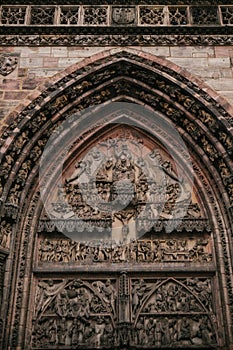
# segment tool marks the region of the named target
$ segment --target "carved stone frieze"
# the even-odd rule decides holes
[[[90,35],[67,35],[63,33],[59,35],[41,35],[35,34],[30,36],[26,35],[0,35],[0,46],[38,46],[42,45],[51,46],[61,46],[65,45],[74,46],[116,46],[176,46],[233,46],[233,34],[225,35],[223,34],[213,35],[198,34],[194,35],[172,34],[168,35],[164,34],[158,35],[154,35],[150,34],[146,35],[133,35],[125,33],[124,35],[107,35],[104,33],[101,35],[88,34]]]
[[[197,315],[192,318],[188,316],[184,316],[177,320],[177,318],[168,316],[164,319],[158,318],[157,316],[151,317],[144,316],[140,317],[137,324],[134,338],[136,343],[138,346],[149,347],[156,346],[156,348],[171,346],[175,348],[177,347],[193,346],[198,347],[205,346],[216,346],[216,337],[214,333],[210,319],[205,315],[197,316]]]
[[[95,4],[98,5],[114,5],[127,6],[128,4],[133,5],[141,5],[143,1],[139,0],[95,0]],[[219,5],[219,0],[192,0],[192,5],[200,5],[204,6],[211,5]],[[54,5],[73,5],[77,4],[77,0],[50,0],[49,4]],[[2,0],[2,4],[5,5],[25,5],[25,1],[23,0]],[[187,0],[167,0],[163,2],[163,3],[167,5],[187,5]],[[145,5],[161,5],[161,0],[144,0],[143,3]],[[221,0],[221,4],[224,5],[229,5],[229,0]],[[34,1],[32,0],[27,0],[27,4],[31,5],[35,5]],[[82,4],[89,5],[89,0],[82,0]],[[38,0],[38,5],[44,4],[44,0]]]
[[[209,239],[173,239],[175,238],[167,239],[143,240],[133,241],[129,244],[109,247],[109,242],[104,243],[100,241],[95,247],[65,239],[57,239],[45,238],[40,241],[38,249],[38,263],[72,263],[79,264],[118,263],[147,263],[154,264],[162,262],[165,263],[174,262],[178,263],[183,262],[188,262],[199,263],[203,262],[208,263],[212,261],[212,256],[210,249]]]

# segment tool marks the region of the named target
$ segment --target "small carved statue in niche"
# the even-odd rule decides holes
[[[8,223],[4,220],[3,220],[0,227],[0,245],[4,248],[8,249],[10,248],[11,234],[12,228],[10,223]]]
[[[29,131],[25,130],[27,131],[22,132],[21,136],[20,134],[19,136],[14,143],[13,150],[14,152],[15,150],[16,154],[19,154],[24,145],[29,139]]]
[[[6,179],[9,175],[11,168],[14,162],[14,160],[12,156],[10,155],[6,155],[6,156],[5,160],[1,166],[0,175],[2,177]]]

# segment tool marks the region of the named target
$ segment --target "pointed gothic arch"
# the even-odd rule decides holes
[[[45,145],[54,128],[76,112],[84,110],[90,106],[103,104],[107,106],[111,102],[131,102],[156,112],[158,116],[174,125],[187,145],[194,163],[195,181],[213,228],[213,239],[217,279],[216,286],[220,285],[222,292],[218,307],[222,307],[219,324],[222,316],[228,320],[223,330],[224,335],[218,346],[224,346],[232,343],[233,302],[232,261],[232,207],[233,197],[232,170],[233,166],[231,158],[233,147],[231,128],[232,110],[216,93],[205,87],[202,83],[171,63],[161,58],[131,50],[118,51],[98,55],[66,70],[47,86],[43,86],[37,97],[31,96],[32,101],[8,118],[9,125],[2,134],[1,156],[3,168],[2,172],[1,199],[2,230],[11,234],[11,245],[5,247],[9,254],[5,280],[8,286],[3,297],[5,301],[12,295],[2,310],[5,337],[3,341],[6,347],[9,343],[12,348],[29,346],[27,336],[31,330],[28,320],[32,318],[33,311],[30,309],[31,295],[35,294],[34,269],[36,272],[36,263],[32,264],[34,251],[37,247],[36,235],[42,204],[40,200],[38,181],[39,162]],[[85,137],[90,139],[91,133]],[[14,295],[9,292],[16,290]],[[221,259],[222,265],[218,263]]]

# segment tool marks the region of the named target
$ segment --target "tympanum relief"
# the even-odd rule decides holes
[[[36,300],[34,312],[34,326],[32,340],[33,347],[46,348],[50,347],[54,348],[58,348],[66,346],[73,348],[77,346],[87,345],[91,348],[98,348],[102,345],[110,348],[114,340],[113,336],[114,332],[116,317],[116,301],[117,297],[116,286],[116,281],[108,279],[106,280],[58,280],[49,279],[47,280],[39,280],[37,285],[36,296]]]
[[[177,348],[217,346],[221,341],[216,313],[217,303],[213,294],[215,286],[214,263],[211,229],[201,202],[194,189],[190,184],[190,180],[167,152],[152,140],[146,139],[138,132],[126,127],[119,128],[110,136],[103,138],[88,151],[72,161],[64,172],[62,182],[54,190],[49,199],[50,207],[48,212],[43,211],[38,227],[37,246],[35,253],[35,295],[33,300],[34,308],[32,319],[32,348],[38,349],[105,348],[163,348],[170,346]]]
[[[139,279],[129,278],[125,272],[117,279],[84,279],[66,280],[56,279],[38,280],[37,284],[32,337],[32,348],[108,348],[121,346],[123,342],[136,347],[159,347],[169,345],[185,347],[190,345],[201,346],[216,346],[218,335],[216,319],[213,308],[211,278],[179,278]],[[124,306],[124,312],[119,308]],[[122,333],[122,323],[125,331]]]
[[[115,135],[102,140],[71,165],[64,175],[64,182],[56,188],[54,197],[50,199],[49,218],[45,216],[40,222],[39,232],[53,232],[57,230],[63,232],[74,232],[76,237],[88,237],[88,241],[104,239],[115,243],[126,244],[138,239],[145,233],[151,230],[158,232],[164,230],[168,232],[175,230],[198,231],[209,230],[208,224],[204,217],[203,212],[191,187],[188,177],[168,155],[151,141],[145,141],[139,133],[120,130]]]

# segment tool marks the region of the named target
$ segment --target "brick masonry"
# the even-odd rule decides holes
[[[0,48],[0,54],[16,54],[19,58],[19,62],[16,69],[7,76],[0,76],[0,112],[1,124],[4,124],[5,117],[14,110],[17,105],[19,104],[41,84],[50,80],[50,78],[71,66],[88,58],[95,54],[111,49],[108,47],[67,47],[16,47]],[[225,98],[229,103],[233,105],[233,48],[230,46],[222,47],[218,46],[204,47],[193,47],[135,47],[136,50],[141,50],[166,59],[185,69],[193,75],[201,79],[221,96]],[[124,48],[118,48],[119,51]]]

